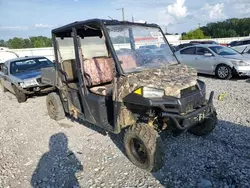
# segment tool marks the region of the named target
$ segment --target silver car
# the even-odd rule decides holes
[[[250,59],[250,48],[246,48],[242,53],[242,55],[248,59],[249,61]]]
[[[16,97],[19,103],[26,101],[28,96],[38,93],[46,93],[52,91],[54,88],[48,85],[41,83],[41,68],[49,67],[53,67],[54,65],[50,60],[45,57],[41,56],[33,56],[29,57],[22,57],[8,60],[4,63],[0,63],[0,89],[4,92],[9,91],[13,93]]]
[[[250,59],[234,50],[228,47],[223,46],[219,45],[205,44],[198,44],[200,45],[189,46],[175,52],[177,59],[182,63],[190,66],[196,68],[199,73],[214,75],[221,79],[229,79],[235,74],[241,76],[250,76]]]

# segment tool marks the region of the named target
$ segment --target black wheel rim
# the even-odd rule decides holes
[[[142,164],[144,164],[148,162],[148,155],[147,150],[143,142],[138,139],[134,138],[132,138],[130,142],[130,147],[133,155],[136,159],[138,161]]]
[[[49,101],[48,105],[50,113],[54,118],[56,115],[56,109],[53,102],[51,101]]]

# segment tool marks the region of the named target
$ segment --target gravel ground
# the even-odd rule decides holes
[[[203,76],[199,78],[206,82],[208,91],[215,90],[215,96],[214,103],[218,113],[219,122],[213,133],[204,137],[198,137],[185,133],[177,137],[168,134],[164,141],[167,152],[164,167],[156,173],[151,174],[143,171],[132,165],[124,155],[117,136],[103,135],[95,129],[91,129],[78,123],[74,123],[67,119],[61,122],[55,122],[48,117],[45,102],[46,97],[31,98],[25,103],[19,104],[11,93],[3,94],[0,90],[0,187],[73,187],[69,185],[84,187],[181,187],[203,187],[236,188],[250,187],[250,89],[250,83],[245,79],[237,79],[226,81]],[[217,96],[223,92],[227,93],[222,102],[217,100]],[[44,175],[48,174],[49,178]]]

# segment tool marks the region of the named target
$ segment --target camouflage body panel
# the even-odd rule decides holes
[[[120,127],[123,128],[127,126],[134,125],[136,123],[136,119],[133,113],[128,109],[127,108],[126,106],[122,106],[120,110],[120,112],[118,118],[118,125],[122,126]]]
[[[197,70],[186,66],[187,65],[178,64],[176,65],[170,65],[156,69],[145,70],[141,72],[137,73],[132,73],[125,77],[121,77],[117,79],[115,77],[114,91],[113,100],[119,102],[123,103],[123,98],[130,94],[136,89],[143,86],[152,87],[165,90],[165,95],[172,96],[176,96],[181,93],[179,92],[183,89],[196,85],[197,81]],[[133,113],[123,105],[119,111],[118,120],[118,124],[122,128],[136,123],[135,117]]]
[[[127,77],[120,77],[117,81],[117,94],[116,101],[122,102],[124,97],[125,97],[136,89],[143,86],[151,87],[164,90],[165,91],[165,95],[170,96],[178,96],[181,90],[192,86],[196,85],[197,81],[197,70],[182,64],[177,64],[173,65],[169,65],[160,67],[161,68],[145,70],[141,72],[129,74]]]

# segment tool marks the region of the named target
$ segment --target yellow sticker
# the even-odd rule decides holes
[[[140,95],[142,95],[142,88],[140,88],[136,90],[135,89],[134,93]]]

